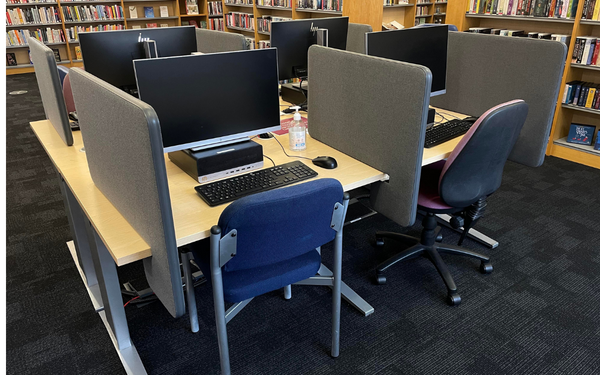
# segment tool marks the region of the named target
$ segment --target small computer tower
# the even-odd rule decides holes
[[[252,141],[247,141],[239,143],[231,144],[197,151],[187,150],[172,152],[168,153],[169,159],[176,165],[200,183],[207,183],[218,179],[252,171],[263,167],[263,154],[262,145]]]
[[[298,87],[294,86],[294,85],[290,83],[288,84],[281,84],[281,97],[283,101],[296,105],[299,105],[307,101],[308,90],[302,90]]]

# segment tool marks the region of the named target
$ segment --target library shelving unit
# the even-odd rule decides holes
[[[445,24],[446,9],[447,1],[425,0],[389,0],[384,3],[383,19],[382,20],[383,24],[389,24],[392,20],[401,23],[404,27],[408,28],[421,23],[436,23]]]
[[[593,150],[593,146],[581,146],[566,142],[571,123],[579,123],[600,126],[600,110],[591,109],[568,105],[562,103],[566,82],[577,80],[600,83],[600,67],[572,64],[571,60],[577,36],[596,36],[600,38],[600,21],[582,20],[583,6],[588,3],[580,0],[575,16],[570,18],[560,18],[474,14],[468,13],[469,0],[453,0],[447,7],[446,23],[456,25],[459,31],[466,31],[473,27],[499,28],[523,30],[527,32],[541,32],[561,34],[570,36],[569,45],[565,67],[553,120],[552,128],[546,154],[561,158],[600,169],[600,151]]]

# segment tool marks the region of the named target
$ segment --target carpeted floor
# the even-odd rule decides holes
[[[421,257],[407,261],[389,270],[387,286],[373,285],[374,267],[397,250],[391,242],[382,249],[373,248],[373,232],[378,229],[418,234],[420,225],[404,229],[379,214],[345,227],[343,276],[346,282],[375,307],[375,314],[364,318],[345,302],[342,307],[341,356],[336,359],[329,358],[331,301],[326,287],[294,286],[292,300],[286,302],[278,291],[257,298],[228,325],[233,374],[600,374],[600,171],[555,158],[548,158],[542,167],[534,169],[508,162],[501,189],[489,199],[488,211],[476,228],[501,242],[498,249],[490,250],[469,240],[465,246],[491,255],[495,270],[491,275],[480,275],[476,260],[445,256],[463,300],[458,308],[445,305],[445,288],[433,265]],[[71,239],[54,168],[27,123],[45,118],[34,74],[7,77],[6,91],[29,90],[25,95],[7,97],[7,374],[116,374],[125,373],[106,331],[91,305],[65,243]],[[199,286],[197,292],[201,331],[195,335],[189,331],[187,316],[174,320],[158,302],[141,308],[131,305],[125,307],[133,340],[149,374],[218,374],[219,362],[210,288]],[[139,263],[119,269],[122,282],[140,274]],[[457,235],[444,228],[445,242],[457,241]],[[330,264],[330,252],[323,248],[325,264]]]

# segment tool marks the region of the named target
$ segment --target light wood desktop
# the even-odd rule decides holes
[[[109,251],[116,264],[121,266],[151,256],[150,247],[137,233],[95,186],[89,172],[80,131],[73,133],[74,142],[72,147],[66,147],[48,120],[32,122],[31,127],[56,168],[63,178]],[[193,187],[199,184],[170,161],[165,153],[165,159],[177,241],[177,245],[182,246],[209,237],[211,226],[215,224],[227,204],[209,208],[197,195]],[[317,178],[334,178],[340,181],[346,191],[387,179],[387,175],[324,144],[309,137],[307,150],[300,152],[288,151],[288,134],[276,137],[290,155],[312,158],[319,156],[331,156],[337,160],[338,168],[330,170],[319,168],[306,159],[287,158],[282,151],[281,146],[273,139],[253,139],[263,146],[263,152],[278,165],[300,159],[320,174]],[[457,138],[451,141],[430,149],[424,149],[423,166],[446,158],[461,139]],[[465,117],[441,109],[440,112],[450,116]],[[265,158],[265,168],[273,165]]]

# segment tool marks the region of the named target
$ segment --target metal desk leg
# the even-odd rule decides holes
[[[102,311],[103,307],[100,292],[91,254],[89,241],[86,226],[87,219],[78,202],[65,182],[61,175],[57,173],[66,211],[70,229],[73,239],[72,243],[66,243],[71,251],[85,286],[89,294],[96,312]]]
[[[497,247],[500,244],[495,240],[472,228],[471,228],[467,236],[472,239],[477,241],[493,249]],[[438,222],[443,225],[452,229],[460,233],[463,232],[462,228],[457,229],[451,228],[450,222],[451,216],[446,214],[437,214]]]
[[[342,280],[341,285],[341,293],[343,298],[353,306],[364,314],[364,316],[368,316],[374,312],[374,308],[369,304],[353,290],[344,282]],[[325,276],[329,277],[333,275],[332,271],[322,264],[318,272],[319,276]]]
[[[88,220],[86,220],[86,227],[88,235],[92,258],[104,307],[104,311],[99,313],[111,338],[123,365],[128,374],[147,374],[135,347],[131,341],[129,334],[128,328],[119,282],[116,266],[108,250]]]

